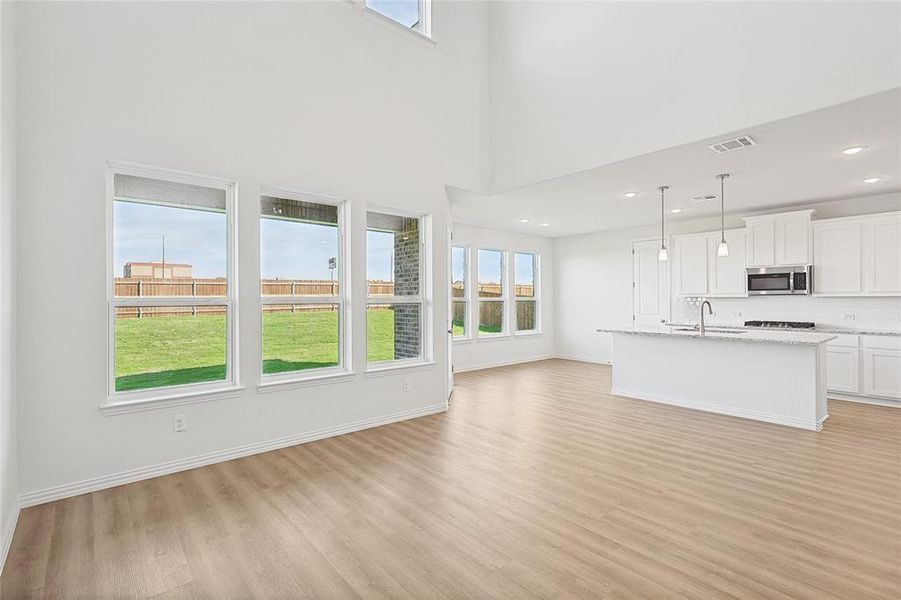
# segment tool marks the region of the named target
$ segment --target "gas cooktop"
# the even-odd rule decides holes
[[[754,320],[750,321],[745,321],[744,326],[749,327],[775,328],[782,329],[811,329],[815,328],[815,322],[809,322],[777,321],[771,321]]]

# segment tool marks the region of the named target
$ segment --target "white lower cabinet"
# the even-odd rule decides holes
[[[845,347],[827,346],[826,352],[827,362],[827,389],[831,391],[854,394],[860,393],[859,378],[860,367],[859,350],[855,348]]]
[[[901,399],[901,337],[890,337],[864,336],[862,355],[863,391],[864,395],[896,399]]]
[[[829,392],[870,397],[877,399],[901,400],[901,336],[839,335],[836,340],[829,342],[826,349],[827,388]]]

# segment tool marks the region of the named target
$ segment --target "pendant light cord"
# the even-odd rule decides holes
[[[665,214],[665,201],[664,197],[665,191],[669,186],[661,186],[659,189],[661,193],[661,248],[665,248],[665,228],[664,224]]]
[[[721,182],[721,243],[725,243],[724,226],[724,179],[731,175],[727,173],[724,173],[717,176]]]
[[[720,176],[721,182],[721,242],[725,242],[724,231],[724,182],[725,176]]]

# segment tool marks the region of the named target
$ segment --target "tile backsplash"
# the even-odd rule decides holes
[[[901,331],[901,298],[871,297],[846,298],[807,296],[785,296],[781,297],[709,298],[714,314],[704,318],[710,324],[739,325],[748,320],[812,321],[818,324],[838,327],[893,331]],[[704,298],[681,298],[672,298],[672,322],[695,323],[699,320],[699,304]]]

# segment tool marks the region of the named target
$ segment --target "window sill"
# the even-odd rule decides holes
[[[496,334],[480,334],[477,339],[481,342],[482,341],[509,340],[511,337],[509,333],[498,333]]]
[[[437,363],[434,361],[418,361],[416,362],[393,364],[389,363],[383,366],[377,366],[369,367],[365,373],[365,377],[376,377],[392,375],[402,371],[429,370],[435,367]]]
[[[459,336],[453,338],[453,342],[456,343],[469,343],[473,342],[473,337],[471,336]]]
[[[513,335],[516,337],[528,337],[541,336],[543,332],[535,330],[527,331],[518,332]]]
[[[154,410],[177,406],[222,400],[242,396],[245,386],[228,386],[191,393],[163,394],[158,396],[144,397],[139,399],[119,401],[111,399],[99,407],[104,416],[109,416]]]
[[[412,35],[414,39],[427,46],[435,47],[436,43],[431,37],[417,30],[407,27],[391,18],[384,15],[372,9],[365,5],[365,0],[363,0],[363,15],[367,18],[379,23],[387,27],[400,34],[404,33]]]
[[[269,381],[264,381],[257,385],[257,391],[260,393],[270,393],[290,389],[335,383],[351,380],[355,378],[356,373],[352,371],[341,371],[324,374],[318,374],[302,377]]]

